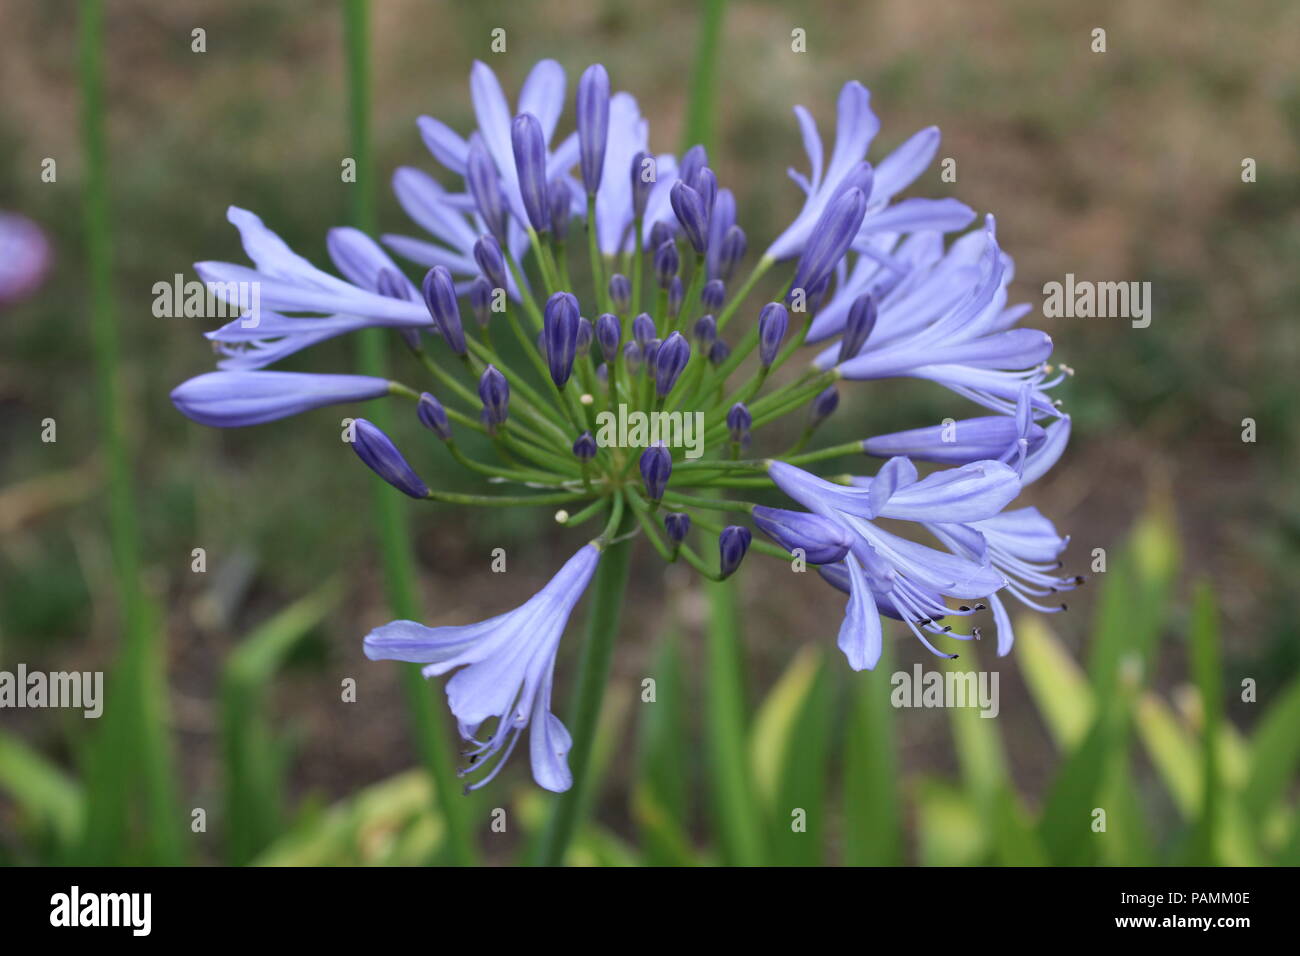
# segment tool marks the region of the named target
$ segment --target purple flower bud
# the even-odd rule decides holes
[[[788,329],[789,315],[785,307],[778,302],[770,302],[761,309],[758,326],[760,363],[765,368],[770,367],[775,359]]]
[[[583,73],[578,85],[576,104],[576,123],[579,137],[581,174],[586,191],[590,195],[595,194],[600,186],[608,137],[610,105],[610,81],[606,70],[601,64],[593,64]]]
[[[726,423],[732,441],[745,446],[749,443],[752,426],[752,415],[745,404],[737,401],[728,411],[726,418]]]
[[[630,177],[634,218],[640,221],[644,216],[648,199],[656,181],[656,165],[654,157],[649,152],[639,151],[634,155],[630,170]]]
[[[661,397],[667,396],[673,389],[690,358],[691,348],[685,337],[679,332],[673,332],[659,349],[655,360],[656,392]]]
[[[664,242],[656,248],[653,258],[653,265],[657,280],[660,286],[665,289],[670,285],[680,266],[680,259],[675,242],[670,239]]]
[[[816,427],[837,409],[839,402],[838,392],[834,386],[830,386],[818,395],[812,402],[810,417],[810,427]]]
[[[591,432],[585,430],[574,442],[572,448],[574,454],[580,461],[585,462],[592,460],[597,455],[597,444]]]
[[[454,282],[449,271],[446,267],[439,265],[429,270],[422,283],[422,291],[426,306],[448,345],[456,355],[465,356],[467,349],[457,299]]]
[[[718,339],[710,348],[708,357],[711,364],[715,366],[720,366],[728,360],[731,354],[731,348],[724,340]]]
[[[616,358],[621,339],[621,324],[616,315],[605,313],[598,317],[595,326],[595,337],[607,362],[613,362]]]
[[[595,374],[598,382],[602,385],[608,385],[609,367],[608,363],[602,362],[596,367]]]
[[[533,229],[540,233],[548,230],[550,210],[546,172],[546,145],[540,122],[532,113],[521,113],[512,121],[511,132],[513,152],[520,190],[526,214]]]
[[[469,298],[472,310],[478,323],[482,327],[486,327],[490,322],[493,291],[491,283],[484,275],[478,275],[471,281],[469,291]]]
[[[492,235],[502,244],[506,243],[506,208],[501,192],[499,174],[490,154],[478,133],[474,133],[470,138],[466,177],[470,191],[480,214]]]
[[[634,319],[632,325],[633,336],[638,344],[643,347],[656,336],[657,330],[654,321],[649,314],[643,312]]]
[[[623,346],[623,353],[626,366],[630,374],[635,375],[640,371],[642,363],[642,349],[636,341],[628,341]]]
[[[684,297],[684,286],[680,276],[674,276],[668,288],[668,310],[670,317],[676,318],[680,311]]]
[[[509,384],[504,375],[493,366],[489,364],[482,373],[478,386],[478,393],[483,403],[482,420],[491,434],[495,434],[496,428],[507,420],[509,407],[510,389]]]
[[[849,310],[841,340],[838,362],[843,362],[857,355],[865,344],[874,328],[877,318],[877,307],[874,299],[869,293],[865,293],[854,300]]]
[[[756,526],[783,548],[792,553],[801,548],[808,563],[816,565],[832,564],[843,559],[852,545],[852,537],[840,524],[811,513],[757,506],[751,516]]]
[[[479,236],[473,247],[473,256],[481,272],[493,288],[507,288],[506,266],[501,246],[493,236],[489,235]]]
[[[664,514],[663,523],[669,542],[675,548],[681,545],[689,533],[692,521],[689,514],[682,512],[668,512]]]
[[[395,488],[413,498],[425,498],[428,494],[428,488],[407,462],[393,443],[383,431],[365,419],[356,419],[353,424],[355,437],[351,444],[358,457],[374,472]]]
[[[655,375],[657,367],[658,353],[662,346],[662,340],[656,337],[651,339],[644,344],[641,349],[647,372],[650,375]]]
[[[640,458],[639,466],[647,496],[653,501],[659,501],[667,487],[672,471],[672,457],[667,448],[660,442],[646,448]]]
[[[665,242],[675,241],[675,231],[669,222],[661,220],[653,224],[650,231],[648,245],[651,250],[656,249]]]
[[[700,303],[703,308],[711,312],[715,312],[720,309],[725,301],[725,283],[719,279],[711,279],[705,283],[701,291]]]
[[[568,182],[562,178],[557,178],[550,183],[549,190],[550,214],[550,223],[553,235],[558,242],[564,242],[567,237],[570,221],[572,217],[571,200],[571,191]]]
[[[866,196],[862,190],[854,187],[832,199],[825,208],[812,231],[798,266],[791,290],[804,289],[807,297],[815,285],[830,274],[848,250],[864,218],[866,207]]]
[[[829,290],[832,274],[827,274],[806,290],[805,303],[806,312],[810,315],[817,314]]]
[[[708,212],[700,193],[682,181],[673,183],[670,192],[670,202],[686,236],[697,254],[703,254],[707,250],[708,230]]]
[[[739,263],[744,257],[747,246],[746,236],[742,228],[733,224],[724,234],[721,243],[721,247],[718,257],[718,277],[725,281],[729,281]]]
[[[420,398],[417,404],[417,416],[422,424],[444,441],[449,441],[452,437],[451,426],[446,411],[436,397],[426,392],[421,394]]]
[[[609,280],[608,291],[616,310],[621,313],[626,313],[631,303],[631,283],[627,276],[620,273],[614,273]]]
[[[576,297],[567,292],[556,292],[549,298],[544,307],[543,334],[545,353],[552,379],[557,388],[563,388],[571,376],[576,353],[579,322],[579,307]]]
[[[724,528],[719,538],[719,553],[721,574],[723,578],[728,577],[738,569],[746,554],[752,540],[752,531],[742,526],[732,525]]]
[[[355,375],[336,375],[257,370],[227,370],[204,373],[177,386],[170,395],[173,404],[185,416],[203,425],[225,428],[244,427],[277,420],[328,405],[374,398],[389,394],[389,382],[383,378]]]
[[[708,165],[708,156],[705,147],[697,144],[686,151],[683,155],[679,164],[678,173],[680,179],[687,184],[693,184],[697,175],[701,169]]]
[[[712,170],[706,166],[700,170],[689,185],[699,194],[705,214],[706,222],[711,220],[718,192],[718,185],[716,176]]]
[[[580,317],[577,331],[576,354],[579,357],[586,357],[590,352],[591,346],[594,336],[594,327],[590,320],[584,317]]]
[[[706,353],[717,338],[717,324],[713,315],[709,314],[704,316],[696,322],[693,331],[696,340]]]

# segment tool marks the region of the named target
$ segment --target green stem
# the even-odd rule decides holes
[[[555,798],[552,814],[539,846],[536,859],[539,865],[558,866],[563,864],[566,852],[590,796],[587,776],[598,719],[609,674],[628,576],[631,542],[622,536],[631,523],[631,514],[624,510],[621,496],[614,499],[611,526],[604,537],[614,542],[605,547],[592,584],[592,602],[588,613],[587,634],[578,668],[578,675],[568,729],[574,742],[568,758],[574,782],[569,790]]]
[[[83,218],[87,246],[88,282],[97,397],[107,470],[108,525],[123,641],[107,694],[109,702],[100,737],[89,758],[88,808],[82,862],[99,865],[123,862],[130,830],[131,791],[136,779],[143,785],[143,806],[136,808],[148,838],[145,862],[174,865],[183,861],[181,818],[172,775],[172,761],[166,733],[167,692],[164,649],[154,610],[141,585],[138,524],[132,487],[131,456],[125,431],[126,414],[121,390],[118,334],[113,305],[110,223],[103,95],[103,5],[97,0],[83,0],[79,25],[79,54],[83,144],[86,172]]]
[[[681,148],[682,153],[697,143],[711,148],[718,68],[718,50],[727,0],[706,0],[699,31],[699,39],[690,82],[691,97],[688,104]]]
[[[479,859],[468,826],[468,806],[459,791],[452,748],[448,741],[447,723],[417,665],[401,665],[401,677],[418,749],[435,785],[436,797],[446,825],[449,856],[458,865],[473,865]],[[359,228],[373,233],[376,220],[373,191],[373,160],[369,132],[369,106],[370,94],[368,0],[349,0],[343,5],[348,79],[350,138],[357,165],[357,181],[353,188],[353,219]],[[411,619],[421,617],[408,523],[401,512],[401,499],[378,482],[372,482],[387,592],[391,612],[400,617]],[[376,328],[360,332],[359,363],[361,374],[385,377],[385,330]],[[372,417],[379,428],[387,430],[388,407],[375,406]]]
[[[710,607],[710,625],[706,638],[706,658],[705,721],[711,796],[725,860],[732,864],[748,866],[762,865],[764,858],[760,817],[748,763],[749,750],[745,732],[745,709],[735,581],[730,579],[705,585]]]

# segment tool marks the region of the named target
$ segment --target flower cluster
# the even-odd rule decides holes
[[[577,84],[575,132],[557,138],[567,82],[559,64],[543,60],[532,70],[513,109],[490,68],[476,62],[470,80],[478,128],[465,137],[434,118],[420,117],[419,134],[453,187],[414,167],[393,175],[396,200],[429,239],[334,229],[326,242],[337,276],[298,256],[250,211],[229,210],[252,266],[203,261],[195,267],[210,288],[234,301],[239,283],[258,283],[262,309],[208,333],[221,354],[217,369],[176,387],[172,401],[190,419],[217,427],[251,426],[328,405],[390,396],[411,402],[412,412],[461,465],[519,494],[455,494],[431,488],[383,430],[359,418],[351,447],[373,472],[412,498],[468,505],[562,505],[556,520],[570,527],[603,517],[603,527],[542,590],[515,610],[472,625],[435,627],[400,620],[372,631],[363,644],[369,658],[419,662],[430,676],[457,670],[445,688],[480,786],[496,775],[527,726],[534,779],[550,791],[569,788],[569,732],[550,710],[554,662],[566,621],[610,544],[640,534],[668,561],[683,560],[712,580],[733,575],[750,550],[808,563],[849,598],[837,641],[853,669],[874,668],[881,655],[883,615],[901,620],[933,654],[950,656],[948,641],[980,638],[962,619],[990,609],[1002,655],[1014,642],[1004,596],[1045,612],[1061,609],[1052,596],[1081,582],[1057,573],[1066,541],[1034,507],[1015,507],[1020,491],[1054,465],[1067,443],[1071,421],[1047,395],[1068,369],[1052,374],[1048,335],[1016,326],[1029,307],[1007,304],[1013,261],[998,245],[993,218],[967,232],[976,215],[956,199],[896,198],[931,164],[939,145],[938,129],[921,130],[874,165],[865,160],[879,125],[862,84],[843,86],[829,161],[812,115],[795,108],[810,170],[790,175],[806,196],[800,213],[737,282],[749,245],[732,191],[721,186],[703,146],[676,156],[650,152],[648,129],[631,94],[612,91],[606,69],[591,65]],[[990,413],[805,451],[838,402],[840,382],[893,377],[930,379]],[[270,371],[265,367],[325,339],[377,325],[394,328],[431,379],[431,392],[367,376]],[[806,465],[861,453],[884,461],[871,477],[818,478]],[[751,457],[760,427],[794,414],[804,418],[794,446]],[[789,277],[749,323],[731,323],[773,269]],[[761,487],[779,489],[801,509],[771,508],[739,497]],[[601,425],[619,415],[651,426],[619,440]],[[805,344],[822,344],[802,371],[775,376]],[[754,540],[749,527],[710,517],[739,514],[771,540]],[[570,267],[582,267],[590,297],[576,295]],[[389,253],[428,270],[414,282]],[[692,453],[681,433],[698,428]]]

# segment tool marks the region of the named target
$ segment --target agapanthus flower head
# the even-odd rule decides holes
[[[794,108],[809,166],[792,176],[805,200],[745,276],[747,200],[719,183],[704,147],[657,153],[635,97],[613,89],[604,66],[590,66],[577,83],[575,133],[557,139],[567,80],[558,62],[539,62],[512,101],[486,63],[471,69],[474,128],[459,131],[431,116],[418,119],[419,135],[449,185],[410,165],[392,175],[396,202],[431,237],[382,236],[382,245],[355,228],[334,229],[326,242],[333,273],[296,254],[251,211],[228,210],[252,266],[202,261],[195,270],[228,300],[241,282],[259,282],[262,309],[206,333],[219,348],[218,368],[176,387],[172,400],[185,415],[204,424],[233,428],[382,396],[415,403],[416,419],[393,417],[415,436],[447,442],[449,457],[483,480],[482,495],[428,487],[397,447],[417,448],[360,418],[353,450],[372,471],[410,496],[458,507],[546,507],[567,528],[603,515],[604,529],[516,611],[472,625],[431,628],[403,620],[372,631],[364,643],[369,657],[424,662],[429,676],[455,671],[446,688],[482,783],[494,776],[527,726],[535,778],[551,790],[568,788],[568,731],[550,712],[552,670],[560,635],[603,550],[643,540],[667,561],[681,561],[714,581],[739,572],[757,526],[777,547],[760,541],[754,553],[805,561],[848,597],[836,641],[855,670],[877,666],[889,617],[942,657],[980,635],[980,613],[992,615],[1000,654],[1014,643],[1006,596],[1042,612],[1060,610],[1059,594],[1082,583],[1059,567],[1067,540],[1044,514],[1016,497],[1061,460],[1072,424],[1049,393],[1071,373],[1046,367],[1053,343],[1043,332],[1018,326],[1029,310],[1008,300],[1015,263],[997,242],[996,222],[952,198],[898,197],[937,155],[939,131],[924,128],[883,158],[867,158],[879,124],[863,86],[851,81],[839,93],[834,146],[828,157],[810,111]],[[888,379],[899,376],[943,385],[953,411],[938,422],[899,420],[887,433],[817,446],[819,424],[862,391],[888,409]],[[266,369],[329,338],[375,327],[397,330],[413,354],[394,380]],[[828,479],[806,470],[838,459],[872,463],[866,474]],[[666,420],[700,427],[641,432],[632,421]],[[791,509],[749,500],[764,490],[784,493]],[[438,397],[403,380],[428,371]],[[452,423],[489,441],[452,441]],[[736,516],[734,525],[711,521],[718,509]],[[478,322],[461,322],[462,297]]]

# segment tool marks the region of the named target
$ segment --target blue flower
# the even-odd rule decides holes
[[[533,779],[545,789],[560,793],[573,783],[566,759],[572,742],[566,727],[550,710],[555,657],[568,617],[590,582],[601,553],[592,542],[578,551],[545,586],[519,608],[474,624],[431,628],[408,620],[395,621],[371,631],[364,640],[364,652],[370,660],[397,660],[423,664],[426,678],[461,669],[446,683],[446,694],[462,737],[473,746],[467,753],[472,764],[461,775],[492,768],[467,790],[477,789],[492,780],[506,762],[525,727],[530,727],[530,752]]]
[[[603,66],[590,66],[578,85],[577,132],[553,143],[565,99],[565,72],[550,60],[538,63],[511,104],[488,66],[476,62],[470,78],[476,125],[464,135],[427,116],[417,124],[428,151],[464,185],[442,186],[423,171],[402,167],[392,178],[397,200],[430,239],[385,235],[382,246],[355,229],[334,229],[326,238],[334,276],[294,253],[251,212],[229,210],[253,266],[206,262],[195,266],[220,297],[239,303],[242,282],[257,283],[259,309],[211,332],[223,369],[185,382],[172,395],[179,410],[199,422],[228,427],[255,424],[330,404],[391,395],[416,403],[416,420],[448,444],[448,456],[492,486],[510,484],[521,494],[472,494],[428,488],[387,435],[360,419],[354,451],[381,477],[410,496],[467,506],[567,505],[555,515],[563,525],[605,514],[606,527],[543,591],[514,612],[471,626],[434,628],[396,621],[366,638],[367,655],[425,662],[429,674],[455,671],[447,691],[484,783],[499,770],[522,729],[531,723],[534,775],[548,789],[566,789],[568,734],[550,712],[551,675],[560,634],[606,543],[647,537],[666,561],[682,560],[711,579],[735,573],[750,549],[753,533],[741,523],[719,527],[692,512],[705,505],[744,515],[787,551],[799,552],[849,598],[837,642],[854,669],[875,667],[882,651],[882,615],[899,619],[936,655],[936,638],[973,639],[949,625],[991,607],[1001,654],[1014,642],[1005,597],[1051,612],[1052,596],[1079,583],[1058,570],[1066,539],[1034,508],[1008,506],[1062,457],[1071,421],[1047,395],[1070,372],[1045,365],[1053,345],[1044,333],[1017,327],[1029,307],[1007,303],[1015,265],[997,244],[994,219],[962,236],[975,214],[958,200],[895,199],[935,157],[939,131],[925,128],[873,167],[865,158],[878,127],[865,88],[849,82],[840,93],[837,138],[828,163],[809,112],[796,108],[811,173],[792,174],[807,194],[802,211],[741,282],[729,288],[748,245],[733,192],[720,186],[704,146],[692,146],[680,157],[651,151],[648,126],[631,94],[612,91]],[[932,380],[993,413],[885,434],[790,459],[819,461],[860,450],[887,459],[873,476],[830,482],[782,461],[740,461],[749,447],[782,435],[767,423],[800,411],[808,417],[788,455],[797,456],[840,402],[842,383],[894,377]],[[416,355],[405,372],[430,372],[440,395],[377,378],[261,370],[317,342],[366,327],[393,327]],[[625,406],[637,414],[699,414],[678,464],[655,420],[629,418],[629,442],[606,444],[597,411]],[[607,286],[585,301],[570,283],[566,245],[573,219],[590,215],[597,253],[587,274]],[[781,262],[789,298],[749,312],[727,295],[750,290]],[[770,508],[743,499],[764,475],[807,511]],[[823,344],[804,376],[775,374],[803,341]],[[390,259],[387,249],[429,270],[420,288]],[[906,522],[938,539],[934,547],[887,529],[886,521]],[[692,544],[716,536],[719,572]],[[758,368],[743,385],[728,381],[752,352]],[[452,425],[491,440],[452,442]],[[690,489],[727,489],[726,497],[695,498]],[[951,466],[920,477],[914,461]],[[751,326],[737,335],[727,323],[744,314]],[[461,321],[464,297],[478,323]],[[496,351],[509,332],[511,354]]]
[[[1010,327],[1024,311],[1005,308],[1006,290],[1013,273],[1010,260],[997,246],[994,221],[989,216],[978,270],[961,267],[972,246],[963,242],[955,244],[948,261],[917,285],[900,284],[881,303],[872,335],[853,357],[842,358],[840,345],[832,345],[819,354],[814,364],[821,369],[836,366],[846,380],[868,380],[902,376],[933,380],[994,411],[1011,412],[1025,383],[1033,387],[1032,402],[1038,414],[1051,414],[1055,408],[1043,392],[1061,380],[1047,381],[1043,364],[1052,351],[1052,340],[1044,332]],[[817,326],[827,316],[824,311],[814,322],[809,337],[824,337],[831,329]]]
[[[823,170],[823,145],[815,122],[805,107],[795,107],[811,169],[808,178],[792,170],[789,174],[806,194],[805,205],[793,223],[768,247],[764,257],[780,261],[802,254],[827,204],[840,193],[847,179],[856,173],[881,125],[870,106],[870,93],[858,82],[849,82],[841,89],[837,109],[836,141],[830,161]],[[920,131],[887,156],[872,171],[869,203],[854,246],[867,246],[875,235],[895,236],[911,231],[948,231],[965,227],[974,216],[969,208],[955,200],[908,199],[890,207],[890,200],[914,181],[932,161],[939,144],[939,130],[933,127]]]
[[[983,461],[920,478],[907,458],[894,458],[863,486],[840,486],[779,461],[768,462],[768,472],[779,489],[811,511],[839,525],[853,537],[853,545],[843,561],[850,599],[837,643],[854,669],[873,669],[881,654],[881,632],[877,609],[878,597],[885,599],[927,648],[939,656],[953,656],[936,650],[920,629],[957,636],[934,620],[951,614],[941,596],[968,599],[983,597],[1007,585],[1006,578],[985,559],[964,557],[930,548],[885,531],[873,522],[880,517],[912,521],[974,521],[995,515],[1018,494],[1020,483],[1014,470],[996,461]]]

